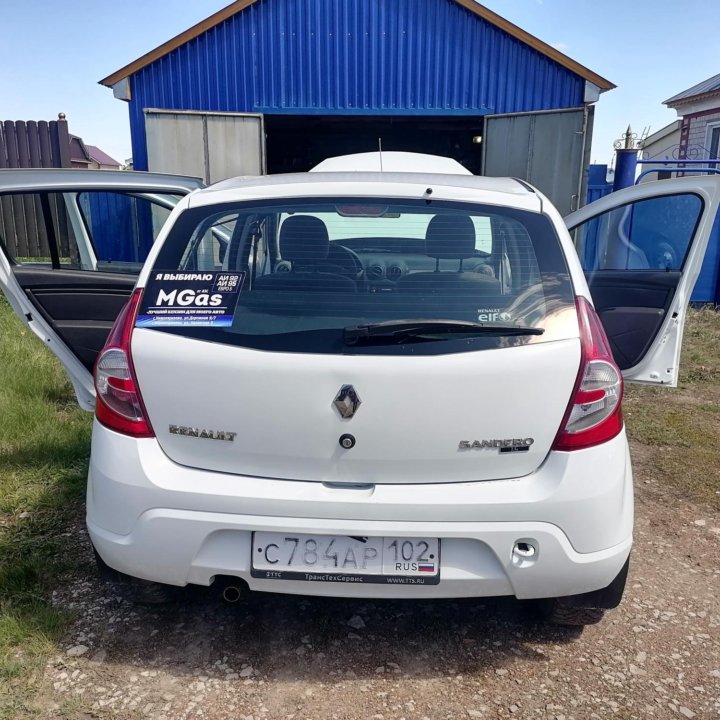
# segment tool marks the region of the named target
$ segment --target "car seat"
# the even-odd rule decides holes
[[[353,280],[342,275],[323,271],[323,264],[328,258],[330,245],[328,232],[324,222],[318,218],[310,216],[291,216],[283,222],[280,229],[279,246],[281,259],[284,263],[274,273],[258,277],[255,282],[255,290],[268,290],[306,292],[357,292],[357,285]]]
[[[455,293],[465,293],[500,294],[500,284],[493,275],[485,272],[468,272],[463,269],[463,261],[476,257],[476,231],[472,219],[466,215],[436,215],[430,222],[426,232],[425,253],[436,260],[435,270],[431,272],[422,271],[408,274],[398,280],[398,291],[427,292],[434,294]],[[447,271],[440,269],[440,260],[458,260],[457,270]]]

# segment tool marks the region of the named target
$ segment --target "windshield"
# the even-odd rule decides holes
[[[212,341],[286,352],[377,354],[437,354],[545,342],[572,336],[577,329],[571,284],[560,244],[549,220],[541,214],[499,207],[464,203],[413,201],[382,198],[300,199],[206,206],[185,211],[172,228],[149,277],[138,322],[143,327]],[[410,324],[389,341],[386,330],[371,330],[366,336],[385,340],[346,343],[348,329],[401,322]],[[472,325],[495,326],[492,332],[468,327]]]

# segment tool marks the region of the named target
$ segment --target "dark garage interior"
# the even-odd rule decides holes
[[[349,154],[376,151],[381,139],[383,151],[418,152],[455,158],[474,174],[481,174],[482,144],[478,142],[483,134],[483,120],[479,117],[454,117],[410,116],[406,117],[368,116],[324,116],[272,115],[268,114],[264,117],[266,137],[267,173],[305,172],[326,158]]]

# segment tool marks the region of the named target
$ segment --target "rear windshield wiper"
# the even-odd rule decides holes
[[[350,326],[344,329],[344,345],[377,344],[384,342],[425,341],[437,340],[450,335],[473,336],[511,336],[542,335],[545,329],[534,327],[525,327],[513,325],[489,324],[457,320],[442,320],[419,319],[415,320],[394,320],[383,322]]]

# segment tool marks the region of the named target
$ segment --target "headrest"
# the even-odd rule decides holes
[[[455,259],[459,260],[473,257],[475,253],[476,234],[474,225],[470,217],[466,215],[436,215],[429,223],[426,233],[426,255],[438,259]]]
[[[281,258],[292,262],[311,263],[325,260],[329,252],[329,238],[327,228],[322,220],[311,216],[293,216],[288,218],[282,223],[279,241]]]

